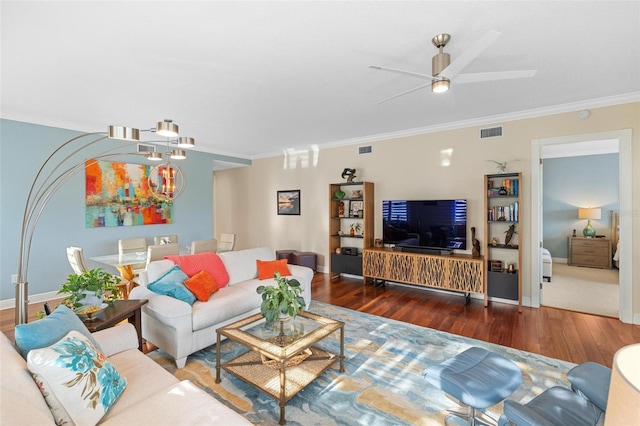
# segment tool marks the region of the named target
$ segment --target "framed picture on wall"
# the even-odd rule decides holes
[[[277,191],[277,215],[300,215],[300,190],[284,190],[280,191]]]

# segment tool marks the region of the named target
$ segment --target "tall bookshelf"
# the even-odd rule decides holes
[[[374,236],[374,184],[370,182],[345,182],[329,184],[329,271],[332,278],[343,273],[362,276],[362,250],[373,246]],[[348,247],[356,251],[355,255],[336,252],[344,247]],[[351,223],[360,225],[360,230],[351,235],[350,228]],[[335,195],[340,191],[345,194],[342,198]],[[341,215],[341,204],[344,209]],[[357,214],[361,211],[362,218]]]
[[[486,249],[484,259],[486,272],[485,277],[486,281],[485,306],[488,302],[488,298],[493,297],[510,300],[517,301],[518,311],[522,313],[522,235],[521,214],[523,206],[521,201],[522,183],[522,173],[517,173],[485,174],[484,184],[485,192],[485,230],[483,243]]]

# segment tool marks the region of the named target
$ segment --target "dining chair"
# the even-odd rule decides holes
[[[85,262],[84,258],[83,249],[78,247],[71,246],[66,248],[67,257],[70,265],[75,274],[79,275],[89,270]]]
[[[120,239],[118,242],[118,251],[119,255],[127,253],[146,253],[148,244],[146,238],[142,237],[138,237],[136,238],[130,238]],[[141,270],[144,270],[146,266],[146,261],[145,263],[141,263],[123,266],[116,268],[120,270],[122,277],[135,282],[135,278]]]
[[[211,252],[216,253],[217,249],[217,239],[206,239],[204,240],[196,240],[192,241],[191,246],[191,254],[194,254],[204,252]]]
[[[217,246],[217,252],[219,253],[233,250],[235,243],[235,234],[231,233],[221,233],[219,242]]]
[[[178,236],[174,234],[175,235],[169,235],[155,236],[154,239],[154,245],[158,245],[174,243],[178,243]]]
[[[147,249],[147,261],[146,265],[153,261],[158,260],[163,260],[164,256],[177,255],[179,254],[179,243],[168,243],[170,244],[149,245]]]

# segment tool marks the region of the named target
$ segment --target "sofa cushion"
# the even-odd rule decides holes
[[[225,266],[229,276],[229,283],[230,285],[249,280],[254,279],[258,277],[256,260],[275,260],[275,252],[269,247],[256,248],[237,251],[232,251],[221,253],[219,255]]]
[[[238,285],[228,286],[220,290],[211,296],[207,302],[197,302],[192,306],[193,311],[192,324],[193,330],[196,331],[222,322],[260,307],[261,296],[254,291],[248,289],[243,282]],[[257,282],[259,280],[251,280]]]
[[[188,290],[183,282],[189,278],[181,269],[177,264],[160,277],[147,285],[147,288],[155,293],[172,297],[185,302],[191,305],[195,302],[196,298],[192,292]]]
[[[95,425],[123,393],[127,382],[100,351],[82,333],[72,330],[62,339],[49,347],[31,350],[28,354],[27,365],[52,411],[57,424]]]
[[[288,262],[287,259],[282,259],[280,260],[272,260],[270,261],[256,260],[257,267],[258,273],[258,278],[261,280],[272,278],[273,279],[276,271],[282,276],[290,276],[291,273],[287,265]]]
[[[184,284],[196,297],[200,301],[206,302],[212,294],[219,290],[217,284],[213,278],[206,270],[202,270],[185,281]]]
[[[54,424],[54,420],[50,410],[33,380],[32,376],[27,367],[26,362],[4,333],[0,333],[0,363],[2,367],[0,385],[0,425],[33,425]]]
[[[33,349],[47,347],[57,342],[65,336],[69,331],[75,330],[81,333],[90,340],[93,345],[99,350],[101,350],[100,346],[91,335],[89,331],[80,319],[71,309],[64,305],[59,305],[51,314],[39,320],[29,323],[16,325],[15,330],[15,341],[23,357],[26,359],[28,352]]]
[[[150,261],[146,267],[146,271],[147,281],[141,280],[145,286],[149,283],[152,282],[164,274],[175,265],[172,261],[164,259],[162,260]]]
[[[180,266],[185,273],[190,277],[191,277],[202,270],[206,270],[215,280],[219,288],[226,286],[229,282],[229,276],[224,264],[217,254],[209,252],[187,255],[165,256],[165,259],[169,260]]]

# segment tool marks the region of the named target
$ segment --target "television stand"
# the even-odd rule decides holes
[[[363,250],[363,278],[366,284],[367,279],[371,279],[376,283],[383,281],[395,282],[463,293],[467,303],[472,293],[485,295],[484,258],[461,254],[455,254],[441,255],[438,248],[438,254],[428,254],[405,251],[406,245],[401,250],[385,248],[368,248]]]
[[[449,255],[453,254],[453,249],[447,249],[435,247],[422,246],[404,245],[397,245],[393,247],[393,251],[398,251],[402,252],[413,253],[427,254],[436,255]]]

